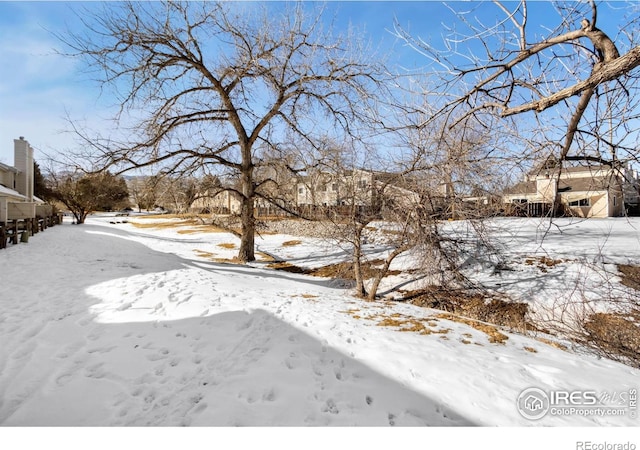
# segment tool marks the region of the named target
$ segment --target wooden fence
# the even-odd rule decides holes
[[[27,236],[32,236],[47,229],[55,225],[62,224],[62,214],[58,213],[41,217],[23,219],[9,220],[5,222],[0,222],[0,249],[6,248],[8,243],[17,244],[22,240],[22,236],[25,232]]]

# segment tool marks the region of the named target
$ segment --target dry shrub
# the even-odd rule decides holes
[[[586,333],[586,344],[594,348],[608,358],[618,361],[640,368],[640,311],[634,311],[632,314],[625,316],[619,314],[605,313],[598,313],[591,315],[584,325],[584,329]]]
[[[295,246],[299,245],[303,242],[299,240],[292,240],[290,241],[286,241],[282,243],[282,247]]]
[[[410,303],[418,306],[441,310],[478,320],[522,331],[537,329],[527,321],[528,306],[526,303],[512,302],[494,298],[490,298],[478,293],[470,293],[458,290],[446,290],[440,287],[434,286],[422,290],[405,293],[404,299]]]

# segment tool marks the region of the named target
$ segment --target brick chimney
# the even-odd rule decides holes
[[[34,166],[33,149],[28,142],[22,136],[18,139],[14,139],[14,166],[19,172],[16,177],[16,191],[25,196],[28,202],[32,202],[34,193],[34,175],[33,170]]]

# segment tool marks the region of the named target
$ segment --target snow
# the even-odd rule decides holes
[[[601,392],[624,391],[639,387],[640,371],[610,360],[556,348],[530,337],[502,331],[508,338],[503,344],[491,343],[486,333],[463,323],[436,316],[440,312],[390,301],[366,302],[354,299],[344,287],[331,280],[273,270],[260,261],[247,266],[219,261],[234,257],[239,240],[229,233],[180,233],[181,228],[138,228],[109,216],[93,216],[81,227],[66,223],[33,236],[28,244],[12,245],[0,252],[0,341],[0,424],[4,426],[421,426],[638,426],[638,419],[628,416],[547,416],[538,421],[526,420],[516,409],[517,396],[526,388],[581,390]],[[509,238],[520,242],[511,254],[550,252],[556,257],[602,259],[610,262],[640,262],[639,223],[620,220],[593,220],[565,226],[561,233],[551,228],[542,244],[535,224],[523,220],[509,225]],[[345,257],[340,249],[317,239],[267,234],[257,238],[258,250],[303,266],[322,265]],[[398,326],[380,324],[386,318],[422,324],[430,334],[400,330]],[[551,277],[543,295],[564,282],[560,277]],[[284,241],[301,240],[299,245],[283,246]]]

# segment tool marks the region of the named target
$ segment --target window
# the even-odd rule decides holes
[[[512,202],[514,204],[523,204],[528,202],[527,199],[513,199]]]
[[[613,206],[616,207],[617,205],[617,198],[615,195],[613,198]]]
[[[322,184],[320,187],[320,192],[326,192],[327,190],[327,186],[326,184]]]
[[[362,189],[366,188],[367,186],[367,182],[363,180],[359,180],[361,181],[358,181],[358,187]]]
[[[576,200],[569,202],[569,206],[572,207],[586,207],[590,206],[590,199],[588,198],[584,198],[582,199]]]
[[[298,193],[301,194],[305,193],[304,192],[304,188],[302,187],[301,187],[298,189]]]
[[[333,192],[337,192],[338,188],[338,187],[337,183],[333,183],[332,186],[332,190]]]

